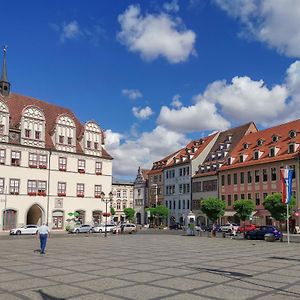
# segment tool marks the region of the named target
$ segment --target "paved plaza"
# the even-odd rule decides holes
[[[7,240],[0,240],[0,300],[14,299],[124,299],[190,299],[276,299],[280,300],[300,298],[300,244],[272,243],[257,241],[236,240],[163,234],[142,234],[104,237],[95,235],[67,236],[49,239],[46,256],[33,252],[39,245],[34,238],[21,239],[17,237]]]

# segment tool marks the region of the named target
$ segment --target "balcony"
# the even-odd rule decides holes
[[[28,192],[27,194],[30,196],[36,196],[38,194],[35,192]]]
[[[58,193],[58,197],[65,197],[66,195],[65,191],[64,193],[60,192],[62,193]]]

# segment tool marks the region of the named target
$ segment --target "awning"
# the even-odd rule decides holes
[[[257,217],[262,217],[271,216],[270,212],[268,210],[263,209],[256,211],[256,213],[252,216]]]
[[[224,216],[226,217],[230,217],[235,215],[236,213],[236,211],[225,211]]]

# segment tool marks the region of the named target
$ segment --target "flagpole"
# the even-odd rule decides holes
[[[286,207],[287,205],[287,233],[288,245],[290,243],[290,239],[289,224],[289,204],[287,203]]]

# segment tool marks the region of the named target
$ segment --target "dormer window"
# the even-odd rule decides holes
[[[232,139],[232,135],[229,135],[228,138],[229,143]]]
[[[248,143],[244,143],[243,146],[244,149],[248,149],[249,148],[249,144]]]
[[[275,147],[271,147],[270,149],[269,156],[271,157],[275,157]]]
[[[295,151],[295,145],[296,144],[292,143],[288,145],[288,153],[294,153]]]
[[[255,152],[254,150],[253,158],[254,160],[258,160],[259,158],[259,152],[257,149]]]
[[[244,156],[242,155],[239,156],[239,161],[240,163],[244,162]]]
[[[292,130],[289,132],[289,137],[291,138],[295,138],[297,134],[296,131]]]
[[[279,138],[277,135],[273,135],[272,138],[272,142],[277,142]]]
[[[232,164],[231,163],[231,157],[228,157],[227,162],[228,165]]]
[[[264,141],[261,139],[260,138],[257,142],[257,146],[261,146],[262,145]]]
[[[25,136],[26,138],[30,138],[31,136],[31,130],[27,129],[25,129]]]

